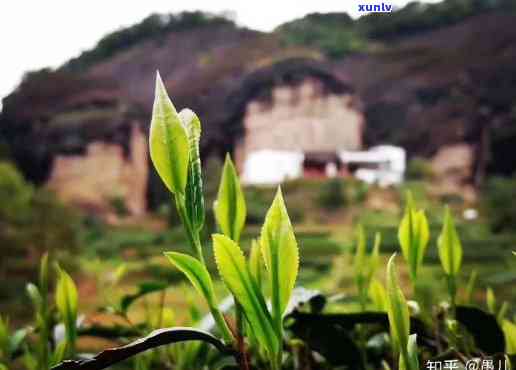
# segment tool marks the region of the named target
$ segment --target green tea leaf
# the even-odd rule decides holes
[[[462,260],[462,248],[449,207],[446,207],[442,231],[438,239],[438,251],[440,260],[443,268],[447,275],[456,276],[459,272]]]
[[[378,267],[380,258],[379,251],[381,241],[381,237],[380,233],[376,233],[375,236],[374,246],[370,255],[367,255],[366,250],[366,236],[365,231],[362,225],[359,225],[357,229],[357,244],[353,263],[354,267],[355,280],[362,309],[366,308],[368,291],[370,287],[371,281]]]
[[[27,349],[25,349],[23,355],[23,364],[27,370],[34,370],[38,369],[40,364],[38,362],[35,356]]]
[[[31,300],[36,312],[38,312],[41,310],[43,303],[43,299],[39,291],[38,287],[31,283],[27,283],[26,290],[28,295]]]
[[[58,267],[58,279],[56,289],[56,294],[55,298],[58,311],[65,325],[67,342],[70,350],[73,350],[77,334],[76,333],[76,326],[78,310],[78,296],[77,289],[74,282],[67,272]]]
[[[217,197],[214,206],[215,217],[220,228],[223,234],[227,236],[238,243],[240,234],[244,226],[246,217],[246,205],[244,195],[242,191],[236,170],[232,161],[228,154],[225,160]]]
[[[387,287],[388,317],[394,344],[397,349],[401,352],[406,351],[410,329],[410,322],[408,305],[399,285],[395,263],[395,253],[389,260],[387,268]]]
[[[378,268],[380,260],[380,251],[381,239],[381,235],[378,231],[375,235],[374,246],[368,261],[368,265],[367,284],[369,285],[371,280],[376,272]]]
[[[10,355],[9,350],[9,335],[10,337],[8,319],[3,319],[3,318],[0,314],[0,360],[5,359]]]
[[[488,308],[488,312],[494,315],[496,314],[496,299],[494,293],[494,292],[491,287],[488,287],[486,290],[486,303]]]
[[[201,124],[199,119],[195,113],[189,109],[183,109],[179,114],[182,123],[186,129],[189,142],[189,154],[188,177],[186,187],[185,200],[188,218],[197,232],[204,226],[205,211],[200,157],[199,146],[201,131]]]
[[[401,247],[403,255],[410,268],[410,274],[413,281],[416,281],[418,270],[422,263],[429,239],[429,228],[427,218],[422,210],[416,211],[411,193],[408,193],[407,198],[407,204],[404,216],[400,224],[398,232],[398,237]]]
[[[411,334],[408,339],[407,349],[408,357],[408,364],[405,364],[405,360],[403,356],[400,356],[400,362],[399,370],[420,370],[418,354],[417,343],[417,334]]]
[[[253,238],[249,259],[249,265],[251,274],[257,283],[261,290],[263,279],[263,260],[261,254],[259,242]]]
[[[150,156],[156,170],[168,189],[173,193],[184,194],[188,175],[189,153],[189,145],[187,132],[174,106],[169,97],[158,72],[156,79],[156,84],[155,97],[149,137],[150,151]]]
[[[126,263],[122,263],[116,268],[112,276],[112,284],[114,285],[120,282],[128,272],[128,266]]]
[[[370,284],[369,291],[369,296],[373,303],[376,310],[381,311],[387,311],[387,293],[382,283],[376,279],[373,279]]]
[[[48,253],[45,253],[42,257],[40,262],[39,279],[39,288],[43,301],[46,302],[47,300],[49,288],[49,272]]]
[[[280,346],[280,341],[273,329],[272,319],[266,305],[265,300],[249,270],[242,252],[238,245],[226,236],[219,234],[212,235],[215,258],[219,272],[224,282],[242,308],[245,316],[260,343],[270,354],[274,354],[278,353]]]
[[[21,347],[21,346],[28,334],[28,329],[19,329],[14,332],[10,338],[9,343],[9,351],[12,355],[13,354],[18,351]]]
[[[504,301],[501,306],[500,310],[498,312],[497,316],[497,320],[500,324],[504,320],[508,310],[509,310],[509,303],[506,301]]]
[[[473,270],[472,271],[469,277],[467,285],[465,291],[465,302],[469,304],[470,303],[472,302],[472,297],[477,278],[477,269]]]
[[[282,195],[281,188],[278,188],[276,195],[270,208],[267,213],[261,232],[260,244],[262,253],[267,270],[271,289],[272,301],[272,315],[277,326],[277,330],[281,331],[282,316],[285,311],[295,284],[299,267],[299,255],[297,243]]]
[[[65,359],[67,352],[69,352],[69,346],[67,341],[63,340],[63,341],[59,342],[56,347],[53,353],[51,361],[51,365],[52,367],[60,363]]]
[[[506,353],[511,355],[516,354],[516,324],[513,323],[508,320],[503,320],[502,325],[502,327],[504,334],[506,342]]]
[[[364,270],[367,268],[366,263],[366,240],[365,231],[362,225],[360,223],[357,228],[357,238],[355,254],[353,262],[354,262],[355,277],[358,279],[362,278],[364,274]]]
[[[164,254],[174,266],[184,273],[194,287],[206,300],[209,306],[212,307],[216,306],[216,300],[211,277],[207,269],[200,261],[195,258],[185,254],[176,252],[165,252]]]

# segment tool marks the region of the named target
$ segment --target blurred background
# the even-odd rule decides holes
[[[173,4],[149,1],[144,5],[83,4],[69,3],[2,5],[0,94],[4,94],[0,119],[0,311],[22,323],[33,314],[23,291],[26,281],[36,279],[39,258],[47,250],[71,272],[79,287],[81,311],[92,321],[105,300],[132,292],[141,281],[160,281],[174,286],[165,301],[177,309],[176,322],[180,323],[191,301],[204,308],[181,276],[161,255],[164,250],[189,250],[174,207],[150,163],[147,144],[155,77],[158,68],[177,109],[188,107],[197,112],[203,124],[201,148],[207,205],[216,197],[222,161],[227,152],[233,156],[245,186],[248,216],[242,244],[245,249],[257,235],[277,185],[281,182],[301,249],[301,285],[331,292],[353,291],[347,252],[353,247],[356,225],[361,222],[369,233],[382,231],[384,257],[398,249],[397,230],[407,190],[411,190],[419,207],[426,209],[432,234],[422,288],[428,296],[445,295],[446,289],[437,261],[436,237],[441,227],[444,205],[449,204],[456,216],[465,255],[464,277],[477,268],[480,287],[495,289],[498,297],[515,302],[516,265],[506,257],[516,248],[516,29],[516,0],[446,0],[439,2],[391,2],[397,7],[393,13],[363,15],[358,12],[359,1],[324,1],[250,5],[228,1]],[[106,285],[123,266],[125,273],[112,291]],[[215,230],[212,212],[209,208],[205,237]],[[474,299],[482,303],[484,289]]]

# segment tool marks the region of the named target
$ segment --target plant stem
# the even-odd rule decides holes
[[[234,338],[221,312],[218,307],[214,306],[210,306],[210,311],[212,315],[217,326],[221,332],[221,333],[226,344],[232,343],[234,340]]]
[[[191,246],[199,261],[206,267],[206,263],[204,259],[201,242],[200,239],[199,230],[195,230],[190,221],[187,214],[184,195],[179,194],[175,194],[175,202],[182,223]],[[209,309],[226,343],[232,343],[234,339],[221,312],[216,305],[210,305]]]
[[[195,230],[193,226],[188,217],[185,202],[185,197],[180,194],[176,194],[175,197],[176,208],[177,208],[180,218],[187,235],[190,244],[194,252],[197,256],[197,258],[201,261],[203,265],[206,265],[204,259],[202,248],[200,241],[199,230]]]
[[[271,366],[271,370],[281,370],[282,354],[281,348],[276,354],[271,354],[270,360]]]
[[[242,308],[235,299],[235,305],[236,327],[237,344],[239,355],[239,361],[241,370],[249,370],[249,366],[248,359],[245,346],[244,335],[244,325]]]
[[[453,275],[447,275],[446,278],[447,276],[448,291],[450,296],[450,300],[453,318],[455,318],[456,306],[456,293],[457,289],[456,285],[455,276]]]

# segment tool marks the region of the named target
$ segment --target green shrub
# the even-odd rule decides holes
[[[318,204],[323,208],[329,210],[335,210],[340,208],[346,205],[347,203],[344,186],[342,180],[337,178],[335,178],[327,181],[321,186],[318,198]]]
[[[369,190],[369,185],[365,182],[353,179],[345,181],[346,187],[346,191],[347,197],[350,203],[359,204],[364,203],[367,197]]]
[[[516,198],[516,178],[492,178],[487,183],[483,191],[483,203],[488,217],[487,218],[493,232],[516,231],[516,202],[514,201]]]
[[[17,223],[21,222],[29,216],[30,207],[34,194],[34,189],[30,184],[26,182],[21,173],[17,170],[15,166],[7,162],[0,162],[0,223],[8,223],[12,222]]]
[[[247,212],[247,220],[248,224],[253,225],[260,225],[263,221],[264,216],[267,210],[270,203],[270,196],[260,189],[254,188],[248,188],[246,192]]]
[[[125,201],[124,197],[120,196],[115,196],[109,199],[109,203],[111,207],[115,212],[117,216],[121,217],[125,217],[129,215],[129,211],[125,202]]]
[[[409,160],[407,165],[406,176],[408,180],[428,180],[432,179],[433,175],[433,171],[431,165],[429,161],[423,158],[416,157]]]
[[[30,257],[40,255],[47,251],[54,251],[68,262],[73,262],[70,258],[69,252],[77,249],[80,226],[79,217],[70,209],[58,201],[53,194],[42,189],[37,190],[25,180],[14,166],[8,163],[0,163],[0,243],[2,250],[2,258],[0,258],[0,280],[9,278],[9,284],[1,284],[0,289],[0,295],[4,301],[19,303],[20,299],[19,292],[28,277],[35,273],[37,261]],[[19,310],[21,315],[24,310]]]

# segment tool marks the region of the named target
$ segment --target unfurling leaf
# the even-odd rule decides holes
[[[183,109],[179,114],[181,121],[187,132],[189,143],[189,155],[188,176],[185,194],[185,200],[188,217],[196,231],[198,231],[203,228],[205,215],[201,166],[199,147],[201,131],[201,124],[199,119],[195,113],[189,109]]]
[[[236,242],[239,241],[241,232],[244,226],[246,217],[246,205],[244,195],[242,191],[236,170],[232,161],[229,155],[227,155],[225,161],[218,191],[217,198],[214,205],[214,211],[216,220],[222,233]]]
[[[404,216],[400,224],[398,232],[398,236],[402,251],[402,253],[410,268],[410,274],[413,282],[417,281],[417,272],[422,263],[429,239],[429,228],[427,219],[423,210],[416,210],[411,193],[408,193],[407,198],[407,203]]]
[[[460,240],[458,236],[450,210],[447,206],[446,208],[442,231],[438,239],[438,247],[439,257],[443,268],[446,274],[450,276],[456,276],[460,270],[462,259],[462,248]]]
[[[67,351],[73,352],[77,335],[77,329],[76,327],[78,311],[78,293],[74,282],[67,272],[58,267],[58,279],[56,289],[56,294],[55,299],[57,308],[65,326],[66,333]]]
[[[155,97],[149,137],[150,151],[150,156],[156,170],[168,189],[172,192],[178,194],[184,194],[188,175],[189,153],[189,144],[187,131],[167,93],[164,85],[158,72],[156,79]]]
[[[395,253],[389,260],[387,268],[387,289],[388,315],[392,338],[394,343],[394,348],[402,353],[407,350],[408,339],[410,331],[410,322],[408,305],[399,285],[395,263]]]
[[[265,221],[261,231],[260,241],[260,245],[265,264],[267,269],[270,286],[272,306],[272,314],[278,333],[281,332],[282,318],[290,298],[296,280],[299,267],[299,255],[297,243],[280,188],[278,188],[276,195],[271,206],[266,215]]]
[[[241,250],[237,244],[226,236],[219,234],[212,235],[213,241],[214,255],[219,272],[225,284],[231,292],[242,308],[245,316],[261,345],[266,348],[270,355],[276,354],[280,349],[280,340],[274,331],[271,317],[266,305],[265,300],[255,280],[252,276],[243,254]]]

